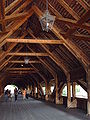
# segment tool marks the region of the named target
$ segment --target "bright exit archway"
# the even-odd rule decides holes
[[[14,94],[14,89],[17,88],[18,90],[18,87],[14,85],[7,85],[4,89],[5,92],[7,89],[12,93],[10,94]]]

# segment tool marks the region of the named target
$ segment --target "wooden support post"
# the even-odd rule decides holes
[[[31,90],[32,92],[31,96],[33,97],[33,86],[31,86]]]
[[[45,99],[47,102],[49,98],[48,97],[48,83],[46,81],[45,86]]]
[[[72,94],[73,100],[75,100],[76,94],[75,88],[76,84],[74,81],[72,84]]]
[[[0,86],[0,97],[1,95],[1,84]]]
[[[59,104],[63,104],[63,97],[62,96],[63,86],[59,92],[60,97]]]
[[[0,98],[1,96],[4,92],[4,91],[1,81],[0,84]]]
[[[36,83],[34,83],[34,96],[36,99]]]
[[[30,87],[32,86],[28,86],[28,89],[31,94],[31,92],[32,88]]]
[[[77,107],[77,99],[75,98],[76,96],[76,92],[75,88],[76,84],[74,81],[72,84],[72,94],[73,100],[70,107],[75,108]]]
[[[5,31],[6,30],[5,25],[5,19],[4,21],[5,17],[5,0],[0,0],[1,6],[0,5],[1,9],[1,13],[2,25],[2,31]]]
[[[40,94],[39,87],[39,82],[38,84],[37,90],[38,94],[38,100],[40,98]]]
[[[58,89],[58,79],[57,74],[55,79],[56,81],[56,104],[59,104],[59,100]]]
[[[90,115],[90,69],[88,69],[87,71],[87,75],[86,78],[87,76],[88,87],[87,85],[88,96],[87,109],[87,114]]]
[[[70,75],[68,75],[67,78],[67,107],[69,108],[71,104],[71,86],[70,79]]]

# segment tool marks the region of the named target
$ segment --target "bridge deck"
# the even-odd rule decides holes
[[[6,102],[4,100],[0,100],[0,120],[90,120],[90,118],[86,117],[86,114],[79,110],[72,109],[72,110],[65,109],[63,106],[58,106],[54,104],[35,100],[31,98],[30,98],[27,100],[23,100],[20,96],[16,102],[14,100]]]

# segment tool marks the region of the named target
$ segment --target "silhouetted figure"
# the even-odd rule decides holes
[[[17,100],[18,91],[17,88],[14,89],[15,101]]]
[[[26,89],[24,89],[23,92],[23,99],[26,99]]]
[[[26,90],[26,98],[28,99],[30,92],[29,90]]]
[[[8,99],[8,88],[5,92],[5,100],[7,103]]]
[[[12,91],[8,90],[8,99],[11,101],[12,100],[11,96],[11,92]]]

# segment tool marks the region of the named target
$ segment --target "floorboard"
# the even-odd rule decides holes
[[[19,96],[17,101],[15,102],[13,97],[12,101],[10,100],[9,99],[6,103],[4,99],[5,98],[0,99],[0,120],[90,120],[90,118],[86,116],[87,115],[83,112],[79,110],[72,109],[68,110],[66,109],[62,106],[58,106],[54,104],[40,101],[36,100],[32,98],[27,99],[29,100],[24,100],[23,101],[22,96]]]

